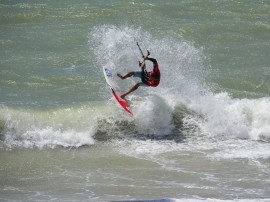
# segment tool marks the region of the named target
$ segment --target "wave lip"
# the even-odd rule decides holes
[[[91,124],[92,116],[85,116],[91,111],[91,105],[89,109],[78,109],[76,108],[60,109],[52,111],[50,110],[43,111],[22,109],[14,109],[6,107],[0,107],[0,148],[14,148],[18,147],[29,148],[54,148],[58,146],[67,147],[79,147],[85,145],[93,145],[95,142],[92,136],[95,131],[95,123]]]
[[[21,134],[8,133],[5,135],[4,146],[10,148],[19,147],[28,148],[32,148],[36,147],[41,149],[45,147],[46,148],[54,148],[58,146],[69,147],[79,147],[85,145],[93,145],[94,143],[94,139],[90,136],[88,132],[77,132],[73,130],[67,131],[54,130],[51,126],[47,128],[43,129],[37,129],[26,131],[25,133]]]

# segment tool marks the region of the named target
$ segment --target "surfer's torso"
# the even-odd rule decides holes
[[[151,58],[148,59],[153,62],[154,66],[152,71],[145,73],[144,71],[142,74],[142,82],[148,85],[148,86],[155,87],[159,85],[160,81],[160,73],[157,61],[155,59]]]

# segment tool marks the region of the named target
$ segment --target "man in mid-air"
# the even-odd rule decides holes
[[[133,71],[128,73],[124,76],[120,75],[122,74],[118,74],[116,75],[122,79],[125,79],[132,76],[135,77],[141,78],[141,82],[136,83],[133,87],[132,87],[125,93],[120,96],[123,100],[129,94],[134,91],[140,86],[144,86],[149,87],[149,86],[153,87],[157,87],[159,85],[160,79],[160,73],[157,61],[153,58],[149,58],[148,56],[143,56],[144,59],[142,63],[139,62],[139,66],[141,67],[141,71]],[[153,61],[153,70],[149,72],[146,71],[145,60],[150,60],[152,63]]]

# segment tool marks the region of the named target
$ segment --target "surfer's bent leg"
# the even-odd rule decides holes
[[[120,75],[122,74],[118,74],[116,75],[122,79],[125,79],[134,75],[134,72],[130,72],[128,73],[124,76]]]
[[[132,87],[131,87],[129,91],[120,96],[122,99],[125,99],[125,95],[126,96],[137,89],[140,85],[140,82],[139,82],[136,84]]]

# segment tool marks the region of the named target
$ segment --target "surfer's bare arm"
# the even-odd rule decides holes
[[[141,68],[141,71],[144,72],[145,70],[145,66],[144,64]]]
[[[155,64],[157,64],[157,60],[153,58],[149,58],[148,56],[144,56],[144,60],[149,60]]]
[[[145,61],[143,59],[143,62],[140,62],[139,60],[139,66],[142,70],[143,72],[145,68]]]

